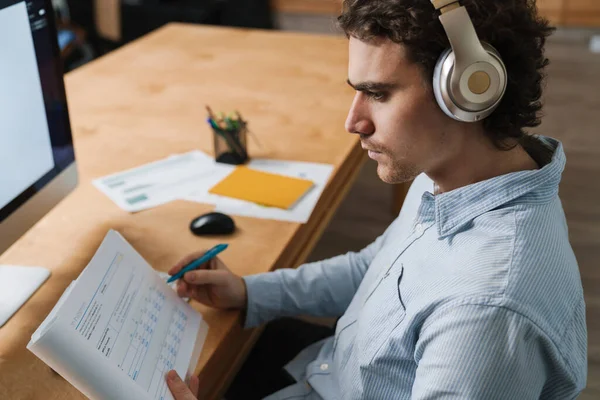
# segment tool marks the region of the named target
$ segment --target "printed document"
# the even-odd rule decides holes
[[[173,399],[166,383],[165,377],[168,370],[175,369],[182,378],[189,377],[197,363],[208,329],[200,314],[176,294],[152,268],[125,240],[118,232],[110,230],[88,266],[67,289],[47,318],[34,333],[27,347],[31,351],[88,397],[94,399]]]

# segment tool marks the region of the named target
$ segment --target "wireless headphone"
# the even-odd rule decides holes
[[[465,7],[460,5],[459,0],[431,0],[436,10],[440,10],[441,14],[439,18],[449,39],[451,47],[443,52],[439,58],[434,70],[433,87],[436,100],[443,111],[450,117],[456,120],[466,122],[474,122],[482,120],[491,114],[499,104],[505,92],[507,83],[507,72],[499,53],[490,45],[484,42],[480,42],[472,22]]]

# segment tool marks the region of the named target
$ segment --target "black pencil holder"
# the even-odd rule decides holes
[[[215,159],[217,162],[235,165],[245,164],[249,159],[247,148],[247,131],[246,124],[244,123],[239,126],[231,128],[212,128],[214,141],[214,147]]]

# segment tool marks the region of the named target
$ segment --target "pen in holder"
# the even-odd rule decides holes
[[[209,106],[206,106],[209,116],[207,120],[213,132],[215,159],[218,162],[236,165],[245,164],[249,159],[247,149],[247,122],[243,120],[240,114],[236,112],[235,116],[231,116],[225,117],[221,112],[218,119],[212,112]]]

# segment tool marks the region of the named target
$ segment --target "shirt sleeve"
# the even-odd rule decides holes
[[[350,303],[372,261],[381,248],[390,228],[366,248],[359,252],[351,252],[322,261],[305,264],[296,269],[285,268],[270,272],[247,276],[243,278],[247,286],[248,304],[246,314],[245,327],[253,327],[273,319],[286,316],[308,315],[320,317],[337,317],[343,314]]]
[[[548,348],[552,345],[541,330],[528,319],[508,309],[494,306],[469,304],[458,306],[438,312],[425,321],[417,342],[415,353],[415,360],[418,365],[412,391],[412,399],[425,400],[450,399],[539,399],[549,372]]]

